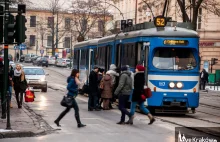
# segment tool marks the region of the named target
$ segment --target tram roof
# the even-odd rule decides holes
[[[81,42],[75,44],[74,47],[75,48],[86,46],[91,45],[97,45],[99,40],[101,39],[94,39],[90,40]]]
[[[93,45],[97,45],[103,43],[109,42],[119,39],[124,39],[136,37],[183,37],[194,38],[192,37],[198,38],[199,36],[197,32],[195,31],[184,28],[178,27],[164,27],[164,29],[162,30],[157,30],[157,28],[153,28],[140,30],[137,31],[125,32],[118,34],[117,38],[116,35],[111,35],[106,37],[95,39],[94,39],[87,41],[80,42],[74,45],[74,48],[77,48],[85,46]]]
[[[195,31],[184,28],[176,27],[177,28],[173,27],[164,27],[164,30],[157,30],[157,28],[144,29],[144,30],[135,31],[124,33],[120,33],[117,38],[118,39],[123,39],[135,37],[141,37],[139,36],[146,37],[199,37],[198,33]]]

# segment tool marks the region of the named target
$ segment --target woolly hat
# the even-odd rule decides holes
[[[123,66],[121,69],[121,71],[127,71],[127,66]]]
[[[2,60],[4,59],[0,57],[0,62],[4,61]]]
[[[94,69],[98,69],[98,66],[94,66]]]
[[[137,71],[145,71],[145,67],[141,65],[137,65],[136,68],[137,69],[139,70]]]

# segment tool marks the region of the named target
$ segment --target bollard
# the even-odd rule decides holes
[[[7,102],[7,120],[6,129],[10,130],[11,129],[10,118],[10,97],[11,97],[9,93],[9,91],[7,91],[7,96],[6,94]]]

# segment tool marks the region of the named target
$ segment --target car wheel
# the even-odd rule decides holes
[[[47,92],[47,85],[46,87],[42,89],[42,92]]]

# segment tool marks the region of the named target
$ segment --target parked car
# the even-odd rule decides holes
[[[20,58],[20,62],[24,62],[25,58],[25,55],[21,55]]]
[[[44,92],[47,92],[47,83],[46,76],[50,74],[46,74],[42,67],[23,67],[24,73],[25,71],[25,75],[27,82],[27,83],[29,86],[34,88],[35,89],[41,89],[43,93]]]
[[[57,66],[65,67],[69,66],[70,62],[70,59],[64,59],[60,60],[57,62]]]
[[[40,56],[33,56],[35,57],[31,57],[31,62],[34,63],[32,62]]]
[[[26,54],[25,57],[25,61],[26,63],[31,62],[31,58],[36,56],[38,55],[32,54]]]
[[[9,61],[13,61],[13,56],[10,54],[8,54],[8,57]],[[2,56],[1,54],[1,57],[4,61],[4,53]]]
[[[56,59],[55,57],[50,57],[48,63],[50,65],[55,65]]]
[[[33,65],[41,66],[45,66],[48,67],[48,62],[47,58],[43,57],[39,57],[33,61]]]

